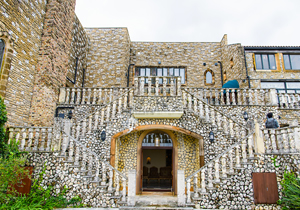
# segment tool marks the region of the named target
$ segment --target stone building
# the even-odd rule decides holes
[[[79,195],[87,206],[104,207],[149,206],[143,195],[149,191],[170,193],[166,203],[170,206],[182,206],[186,208],[230,209],[279,208],[275,203],[282,196],[280,183],[285,168],[299,173],[299,131],[300,47],[270,46],[243,46],[239,44],[227,44],[227,34],[218,42],[132,42],[127,28],[84,28],[75,14],[75,0],[64,1],[52,0],[1,0],[0,5],[0,56],[1,64],[0,95],[4,97],[8,113],[9,138],[20,142],[20,149],[29,151],[28,165],[34,166],[34,174],[38,173],[47,161],[45,185],[53,184],[58,192],[66,185],[69,189],[68,197]],[[280,129],[264,129],[265,115],[271,111],[281,125]],[[221,88],[235,79],[240,87]],[[166,205],[163,200],[157,198],[153,205]],[[264,183],[265,176],[269,181]]]

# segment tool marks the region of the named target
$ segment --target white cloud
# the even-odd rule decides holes
[[[229,43],[242,43],[242,45],[300,45],[299,33],[300,31],[299,26],[300,14],[298,10],[300,7],[300,1],[296,0],[254,0],[250,1],[234,0],[146,0],[77,0],[76,13],[84,27],[127,27],[132,41],[195,42],[219,42],[224,34],[228,34]]]

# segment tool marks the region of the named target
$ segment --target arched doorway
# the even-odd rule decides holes
[[[158,129],[152,129],[150,130],[146,130],[140,135],[138,140],[137,161],[137,192],[140,193],[143,191],[173,191],[176,195],[177,189],[176,183],[177,179],[178,159],[177,137],[170,130]],[[150,174],[150,168],[154,166],[157,168],[157,172],[158,176],[156,178],[151,175],[156,174],[155,173],[156,169],[152,169],[152,174]],[[161,163],[151,162],[155,161],[157,155],[162,158],[159,159]],[[143,169],[144,165],[148,168],[148,177],[143,172],[147,169]],[[151,164],[147,164],[147,158],[150,157]],[[156,140],[157,143],[155,143],[155,138]]]
[[[142,191],[166,191],[173,192],[173,154],[172,156],[173,150],[173,144],[172,140],[168,134],[160,130],[156,130],[147,134],[144,138],[142,142],[142,168],[141,185]]]

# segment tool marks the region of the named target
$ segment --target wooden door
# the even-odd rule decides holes
[[[254,194],[254,200],[255,204],[276,204],[279,198],[278,193],[278,188],[277,184],[276,173],[252,173],[252,177]]]

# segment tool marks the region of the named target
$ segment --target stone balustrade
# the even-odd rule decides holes
[[[10,127],[9,130],[9,143],[14,140],[19,143],[19,148],[21,151],[40,152],[49,152],[54,151],[54,139],[56,138],[60,139],[60,136],[58,136],[54,133],[54,129],[50,127]]]
[[[97,105],[102,104],[106,104],[111,102],[117,98],[125,93],[130,91],[133,88],[121,88],[118,87],[114,88],[62,88],[60,89],[59,100],[59,104],[68,104],[72,105],[89,104],[95,104]]]
[[[181,78],[176,76],[139,76],[134,78],[134,84],[135,90],[134,95],[137,96],[180,96],[181,92]]]
[[[212,126],[216,127],[220,130],[223,130],[225,135],[229,136],[230,138],[234,138],[239,139],[241,131],[246,132],[247,128],[243,125],[239,123],[232,119],[224,113],[217,109],[213,106],[207,103],[201,98],[200,98],[194,94],[185,89],[183,89],[182,93],[183,107],[185,107],[188,111],[192,111],[193,112],[206,122],[211,124]]]
[[[132,101],[133,96],[133,92],[132,90],[120,96],[111,102],[92,113],[88,115],[82,119],[77,121],[75,125],[73,122],[71,134],[76,138],[80,137],[80,136],[84,137],[87,134],[91,134],[103,130],[107,123],[112,121],[117,118],[123,118],[123,112],[129,109],[133,106],[133,99]]]
[[[264,144],[266,153],[289,153],[298,152],[300,151],[299,132],[299,126],[289,126],[291,127],[287,127],[275,129],[265,129],[263,130],[264,136]]]
[[[84,178],[88,179],[89,183],[95,184],[96,187],[100,188],[104,192],[110,193],[114,198],[118,198],[122,202],[126,202],[126,187],[128,180],[125,174],[123,174],[116,169],[107,162],[100,159],[98,155],[79,141],[81,139],[77,139],[67,133],[63,132],[63,137],[62,148],[60,152],[60,157],[65,158],[65,163],[69,163],[69,167],[75,168],[75,171],[80,172],[81,176],[80,175],[79,179]]]
[[[249,164],[249,160],[255,159],[254,155],[254,151],[253,132],[245,137],[245,133],[242,131],[241,140],[228,148],[227,150],[220,154],[214,159],[206,164],[198,170],[192,174],[188,176],[185,180],[186,184],[186,203],[190,204],[194,201],[203,199],[207,195],[210,190],[216,190],[218,185],[220,185],[232,175],[236,174],[236,170],[247,168],[247,164]],[[191,191],[191,186],[193,186],[193,194]]]
[[[236,105],[238,106],[247,105],[264,106],[277,105],[276,93],[274,89],[252,89],[246,88],[242,89],[238,88],[185,88],[190,92],[197,96],[197,97],[211,105]]]
[[[283,109],[300,109],[300,93],[277,93],[278,99],[278,106]]]

